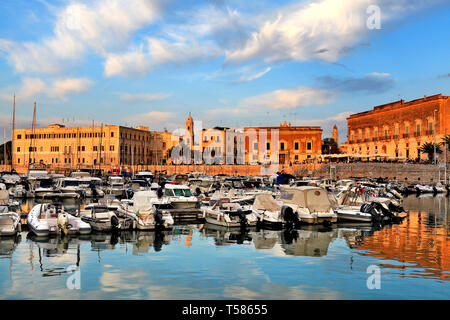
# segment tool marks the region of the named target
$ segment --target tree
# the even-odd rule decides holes
[[[337,144],[333,138],[324,138],[322,142],[322,154],[336,154],[340,153],[340,151]]]
[[[436,154],[438,154],[442,153],[442,151],[440,147],[440,144],[436,144],[429,142],[427,142],[423,144],[420,149],[421,152],[424,153],[428,154],[429,161],[432,162],[434,157],[435,148],[436,146]]]
[[[450,134],[448,134],[444,136],[441,143],[442,146],[447,146],[447,149],[450,150]]]

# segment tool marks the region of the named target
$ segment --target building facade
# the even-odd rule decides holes
[[[322,140],[322,130],[320,127],[306,126],[293,126],[285,121],[284,123],[277,127],[247,127],[244,129],[245,137],[245,153],[246,163],[252,164],[259,163],[263,163],[268,161],[275,162],[282,164],[300,163],[321,154]]]
[[[378,156],[405,159],[427,159],[428,155],[421,154],[420,149],[425,142],[440,143],[445,134],[450,133],[450,97],[441,94],[406,102],[402,100],[378,106],[369,111],[354,114],[347,118],[348,140],[346,144],[347,154],[364,156],[369,158]]]
[[[131,128],[111,125],[83,127],[68,127],[58,124],[52,124],[46,128],[24,129],[15,129],[13,133],[13,163],[15,168],[26,168],[39,165],[50,169],[55,168],[77,169],[84,168],[94,168],[112,170],[122,166],[144,165],[151,163],[150,134],[148,127]]]

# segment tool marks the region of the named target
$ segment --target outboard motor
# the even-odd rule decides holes
[[[292,208],[288,206],[283,206],[281,209],[281,214],[282,218],[287,224],[294,225],[299,223],[299,220],[297,214],[295,214]]]
[[[120,229],[120,224],[119,220],[116,215],[112,215],[111,218],[111,224],[115,230],[118,229]]]
[[[157,196],[160,200],[163,196],[163,192],[162,188],[159,188],[157,191]]]
[[[241,225],[245,225],[247,223],[247,219],[246,215],[242,209],[240,208],[238,209],[237,210],[237,216],[239,217],[241,224]]]
[[[63,212],[60,210],[58,210],[58,214],[57,223],[59,228],[64,235],[66,235],[68,234],[69,222],[67,213]]]
[[[163,225],[164,221],[163,220],[163,216],[160,210],[155,210],[154,215],[155,221],[157,226],[158,225]]]

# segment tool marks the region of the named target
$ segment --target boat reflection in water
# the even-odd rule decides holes
[[[17,234],[17,235],[5,237],[0,237],[0,259],[5,256],[7,257],[12,255],[14,251],[17,247],[21,241],[22,239],[21,235]]]
[[[256,230],[256,227],[238,228],[229,228],[221,226],[208,223],[206,223],[200,227],[202,235],[206,237],[213,237],[216,246],[226,246],[234,244],[243,244],[250,245],[252,241],[252,237],[250,236],[250,232]]]

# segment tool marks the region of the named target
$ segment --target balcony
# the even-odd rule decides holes
[[[363,142],[370,142],[372,140],[368,138],[367,138],[363,140],[365,141]]]
[[[371,140],[375,142],[379,140],[379,138],[377,137],[375,137]]]
[[[421,134],[420,132],[415,132],[414,135],[414,137],[418,137],[422,135]]]
[[[409,138],[410,136],[410,134],[408,133],[404,134],[403,133],[403,138]]]

